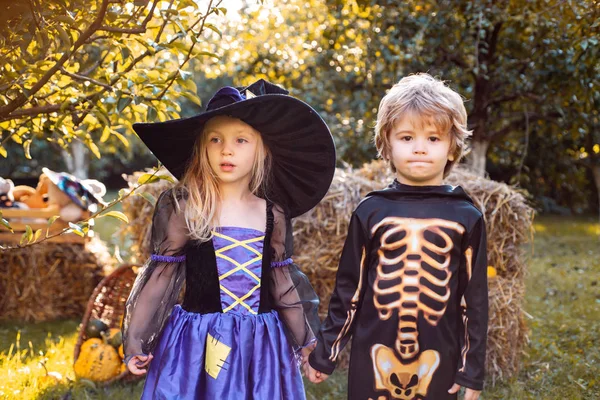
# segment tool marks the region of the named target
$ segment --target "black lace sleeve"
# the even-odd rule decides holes
[[[273,298],[272,302],[286,328],[286,333],[296,352],[314,341],[314,332],[318,331],[320,324],[318,313],[319,300],[317,295],[306,276],[292,260],[292,250],[293,244],[291,222],[276,205],[273,209],[274,219],[274,225],[271,239],[272,257],[271,284],[270,290]]]
[[[126,304],[125,315],[123,323],[123,339],[125,355],[147,354],[153,351],[159,336],[178,298],[185,279],[185,253],[184,248],[188,240],[187,229],[183,213],[185,200],[183,194],[179,192],[174,197],[173,190],[167,190],[161,194],[157,202],[152,222],[152,254],[139,273]]]

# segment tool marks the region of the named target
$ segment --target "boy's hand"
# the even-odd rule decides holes
[[[127,367],[130,372],[135,375],[142,375],[147,372],[147,368],[145,368],[150,362],[153,358],[153,354],[145,355],[142,354],[138,355],[134,355],[127,363]]]
[[[317,384],[322,382],[326,380],[329,376],[329,375],[323,373],[312,368],[308,362],[307,361],[304,365],[304,372],[305,376],[309,379],[310,382]]]
[[[469,388],[466,388],[464,399],[465,400],[478,400],[481,393],[481,391],[477,391]],[[458,392],[461,387],[461,385],[455,383],[452,388],[448,391],[450,394],[454,394]]]

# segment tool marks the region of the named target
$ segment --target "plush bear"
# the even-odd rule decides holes
[[[44,174],[47,178],[48,202],[48,207],[54,207],[58,209],[58,213],[62,220],[69,222],[75,222],[80,220],[85,211],[96,212],[98,205],[104,205],[102,198],[106,193],[106,187],[101,182],[92,179],[84,180],[80,180],[70,174],[64,173],[58,173],[43,167]]]

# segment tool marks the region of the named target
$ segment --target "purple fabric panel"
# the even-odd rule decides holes
[[[230,239],[214,236],[213,241],[214,248],[217,255],[216,259],[219,277],[234,269],[237,271],[220,280],[220,284],[237,297],[241,299],[260,283],[262,266],[262,255],[264,243],[264,239],[244,244],[255,250],[258,254],[239,244],[225,251],[219,252],[223,248],[236,244]],[[232,227],[222,227],[215,231],[240,242],[265,236],[263,232],[248,228]],[[243,304],[239,303],[232,308],[229,307],[237,301],[221,288],[221,304],[224,312],[234,311],[240,313],[247,314],[252,313]],[[260,287],[253,291],[251,295],[242,301],[254,311],[254,313],[258,312],[260,297]],[[247,264],[243,270],[227,259],[233,260],[241,265]]]

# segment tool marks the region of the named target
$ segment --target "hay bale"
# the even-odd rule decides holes
[[[507,185],[479,177],[462,168],[456,168],[446,180],[448,184],[456,185],[460,184],[473,199],[477,207],[484,211],[488,234],[488,263],[497,269],[498,276],[490,281],[489,287],[490,305],[490,316],[487,361],[488,376],[494,381],[511,377],[518,371],[519,361],[526,338],[526,329],[522,307],[524,296],[524,281],[526,269],[523,245],[532,239],[533,209],[528,205],[523,193]],[[294,221],[294,233],[296,253],[295,260],[302,267],[321,298],[320,313],[325,316],[335,281],[335,276],[351,213],[367,192],[385,187],[393,178],[386,165],[379,160],[365,165],[359,171],[349,168],[337,169],[330,189],[326,197],[317,207]],[[348,351],[339,356],[341,364],[345,366],[348,360]]]
[[[80,318],[83,314],[90,296],[96,286],[112,267],[113,262],[104,242],[97,238],[92,238],[84,244],[74,243],[43,243],[24,248],[0,252],[0,311],[0,320],[6,321],[13,320],[38,322],[66,318]]]
[[[122,201],[123,211],[128,217],[129,223],[119,230],[119,234],[123,237],[127,236],[131,240],[132,244],[130,248],[130,260],[134,263],[144,263],[146,259],[150,256],[151,227],[154,205],[147,200],[143,196],[133,195]],[[146,193],[150,194],[156,199],[164,191],[172,187],[173,184],[166,180],[159,180],[152,183],[144,184],[135,191],[139,194]],[[154,171],[150,170],[134,172],[132,175],[122,175],[128,185],[129,190],[133,190],[137,185],[139,177],[147,173],[153,173]],[[156,175],[168,175],[173,176],[165,169],[161,169]]]

